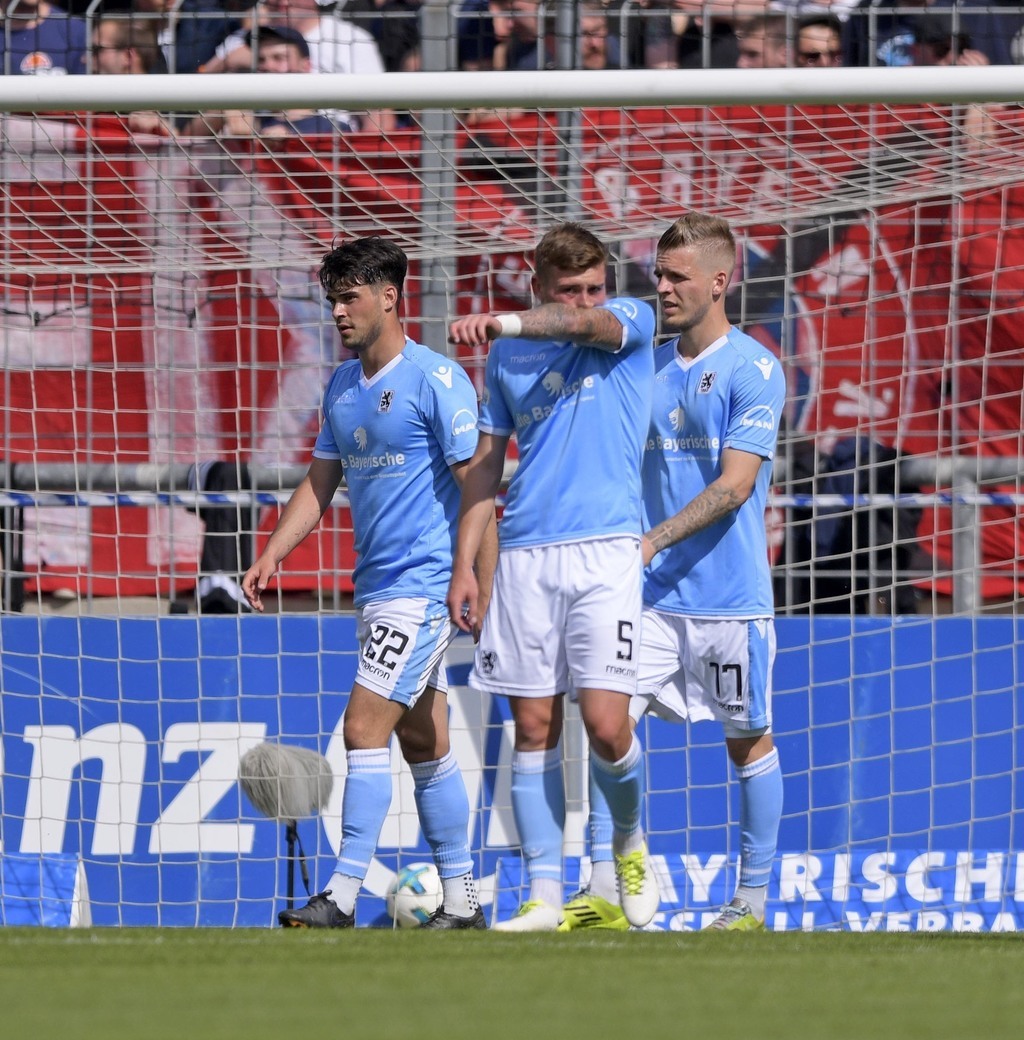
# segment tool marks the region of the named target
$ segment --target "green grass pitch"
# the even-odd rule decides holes
[[[140,1040],[289,1040],[293,1038],[399,1040],[546,1040],[550,1038],[730,1040],[737,1038],[996,1040],[1024,1035],[1024,934],[774,934],[620,933],[557,935],[392,932],[360,929],[342,932],[200,929],[122,929],[64,930],[0,928],[0,1013],[4,1037],[81,1040],[136,1038]]]

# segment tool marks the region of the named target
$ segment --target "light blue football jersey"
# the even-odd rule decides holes
[[[776,442],[785,399],[785,379],[778,359],[761,344],[735,328],[691,362],[678,356],[676,338],[656,349],[653,415],[643,463],[644,529],[648,529],[678,512],[721,474],[720,455],[726,446],[762,456],[763,460],[751,497],[730,516],[658,554],[645,573],[644,603],[658,610],[694,617],[756,618],[774,615],[764,518]]]
[[[472,456],[477,443],[477,403],[475,390],[462,368],[441,354],[408,339],[401,355],[367,381],[358,360],[347,361],[335,370],[324,395],[324,421],[313,450],[314,456],[343,462],[350,503],[357,560],[353,575],[356,605],[383,599],[420,596],[443,602],[449,582],[460,492],[449,467]]]
[[[621,320],[624,330],[624,345],[616,352],[562,342],[497,339],[489,350],[479,428],[488,433],[517,436],[520,462],[509,486],[498,536],[503,548],[556,544],[615,534],[639,534],[641,519],[639,469],[650,416],[653,379],[654,311],[644,302],[630,298],[616,298],[603,305]]]

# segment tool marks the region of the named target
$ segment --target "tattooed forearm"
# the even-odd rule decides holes
[[[646,536],[657,552],[684,540],[729,515],[743,503],[744,499],[734,488],[715,482],[710,485],[680,511],[651,529]]]
[[[557,340],[562,339],[610,349],[620,347],[622,336],[622,324],[610,311],[599,308],[579,308],[557,303],[539,305],[529,311],[518,313],[522,323],[522,337],[531,339],[548,338]]]

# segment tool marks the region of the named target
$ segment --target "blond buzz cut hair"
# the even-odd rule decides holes
[[[736,261],[736,241],[728,222],[722,218],[697,212],[690,212],[677,219],[660,237],[657,247],[658,254],[681,248],[690,248],[698,252],[703,258],[732,275]]]

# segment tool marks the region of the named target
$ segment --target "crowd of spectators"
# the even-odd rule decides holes
[[[1010,64],[1020,61],[1024,27],[1024,10],[967,0],[862,0],[858,3],[793,0],[578,0],[571,5],[535,0],[464,0],[452,6],[445,68],[508,70],[642,68],[812,67],[935,64]],[[122,31],[117,41],[95,39],[96,22],[115,13],[128,21],[150,54],[137,58],[144,72],[256,72],[254,49],[246,43],[246,34],[268,25],[286,26],[301,32],[309,44],[313,72],[418,71],[422,66],[420,0],[343,0],[333,5],[307,0],[65,0],[66,10],[48,0],[0,0],[0,56],[5,75],[63,75],[105,71],[103,50],[131,50],[132,43]],[[159,53],[153,55],[148,35],[155,34]]]

